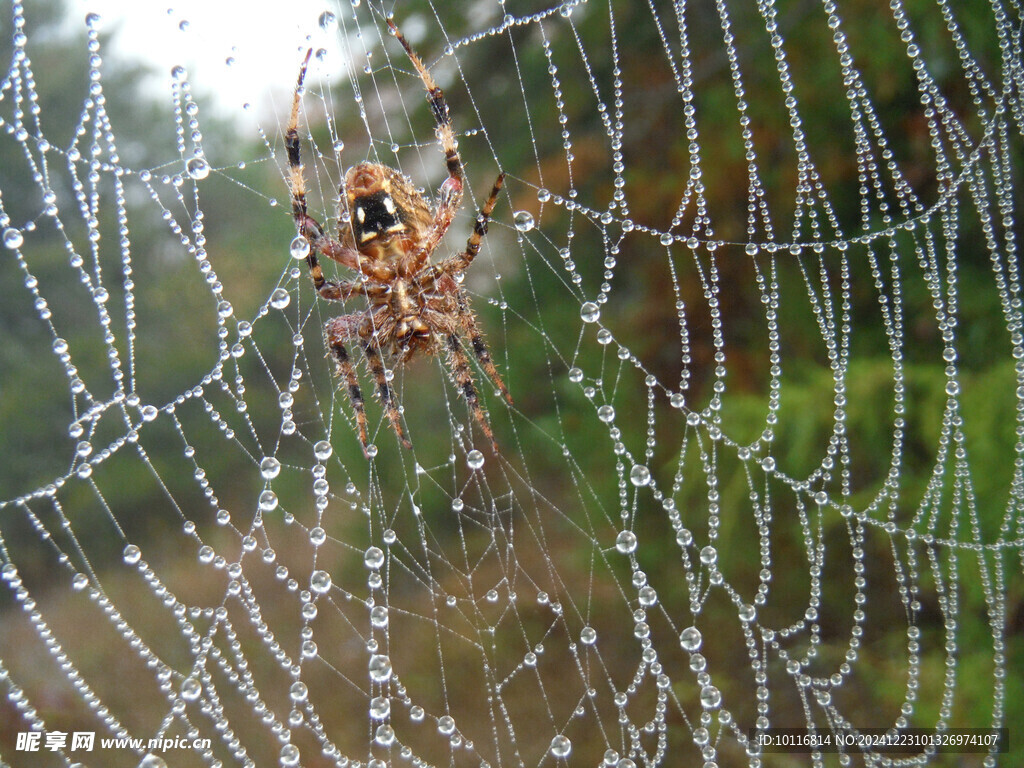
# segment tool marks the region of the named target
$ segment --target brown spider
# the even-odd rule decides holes
[[[500,173],[476,221],[464,251],[432,264],[430,259],[453,220],[463,197],[463,170],[444,95],[395,24],[389,18],[388,27],[401,43],[423,82],[435,121],[437,137],[446,157],[448,177],[441,186],[436,208],[414,188],[410,179],[394,169],[378,163],[362,162],[347,170],[340,191],[342,214],[338,241],[330,237],[316,220],[308,215],[297,125],[302,87],[310,57],[309,51],[301,65],[285,139],[289,165],[292,212],[298,231],[310,245],[306,261],[316,290],[323,299],[341,302],[360,295],[369,301],[368,308],[330,319],[325,326],[328,348],[336,363],[337,373],[347,384],[364,452],[368,455],[367,419],[360,387],[346,344],[352,342],[361,346],[392,427],[406,449],[412,446],[404,433],[395,396],[385,373],[383,356],[401,365],[421,351],[425,354],[445,353],[454,379],[494,450],[498,449],[486,414],[481,404],[460,335],[466,335],[481,366],[511,405],[512,399],[494,365],[458,278],[471,264],[477,254],[504,179]],[[358,273],[357,279],[332,282],[325,279],[317,257],[318,252]]]

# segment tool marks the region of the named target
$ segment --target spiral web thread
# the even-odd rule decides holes
[[[764,0],[753,6],[577,2],[539,9],[485,1],[465,11],[415,3],[392,8],[356,2],[296,19],[294,50],[317,49],[303,101],[303,148],[316,216],[335,227],[339,170],[367,157],[401,169],[432,190],[444,176],[418,82],[383,21],[392,11],[447,91],[468,174],[467,202],[446,243],[462,243],[496,170],[510,174],[487,241],[465,281],[517,406],[507,407],[475,372],[502,450],[490,454],[441,362],[420,360],[392,374],[415,448],[405,452],[371,402],[373,459],[359,451],[349,405],[322,356],[322,322],[346,310],[315,300],[302,262],[289,260],[282,99],[268,107],[243,159],[206,143],[189,73],[177,67],[159,101],[178,147],[172,156],[148,156],[146,137],[123,135],[108,114],[100,18],[85,18],[90,70],[77,125],[52,125],[40,104],[33,62],[47,50],[17,3],[6,8],[11,61],[0,88],[0,135],[10,172],[0,193],[4,293],[20,313],[5,334],[9,360],[44,371],[50,388],[3,390],[5,448],[27,442],[35,480],[0,490],[0,556],[4,588],[0,680],[6,701],[0,756],[5,765],[455,765],[774,765],[751,741],[751,729],[798,725],[836,736],[868,728],[1004,727],[1008,722],[1024,537],[1024,342],[1018,248],[1023,79],[1020,4],[889,3],[884,12],[826,0],[803,8]],[[270,266],[266,283],[224,255],[241,212],[278,220],[277,240],[242,239],[247,260]],[[143,739],[121,748],[17,750],[16,731]],[[907,73],[913,102],[893,118],[874,56]],[[63,433],[50,439],[11,433],[19,409],[63,415]],[[876,764],[884,750],[798,756],[814,764]],[[826,101],[806,95],[808,69],[820,66],[838,78]],[[169,369],[170,349],[185,344],[206,350],[201,368]],[[827,142],[845,145],[846,176],[818,161]],[[167,753],[144,743],[151,738],[209,739],[195,748]],[[788,425],[824,402],[822,428],[801,432]],[[164,263],[184,270],[173,297],[155,279]],[[728,101],[729,125],[711,122],[710,95]],[[660,77],[641,97],[635,89],[645,60]],[[1013,759],[990,749],[962,758],[980,766]],[[961,757],[921,750],[916,763],[946,765]],[[733,149],[729,182],[710,147]],[[230,209],[208,202],[215,183],[229,190]],[[672,205],[652,214],[646,201],[661,194]],[[882,349],[882,378],[863,349]],[[789,449],[810,440],[805,467]],[[858,17],[873,13],[875,38]]]

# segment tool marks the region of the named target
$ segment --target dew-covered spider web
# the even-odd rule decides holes
[[[97,3],[2,3],[0,107],[0,691],[0,764],[14,766],[578,766],[1019,765],[1024,683],[1024,321],[1019,248],[1024,124],[1021,5],[1015,0],[749,0],[620,0],[237,4],[238,26],[212,24],[170,7],[162,22],[182,59],[166,63]],[[367,159],[401,170],[432,200],[446,173],[422,84],[385,22],[392,15],[446,93],[466,172],[465,204],[433,260],[461,251],[496,175],[508,174],[482,249],[462,282],[514,404],[506,404],[478,365],[472,371],[499,447],[494,454],[443,359],[422,356],[387,368],[413,449],[401,447],[358,355],[373,448],[364,457],[349,397],[325,355],[323,323],[363,305],[318,299],[303,261],[294,259],[284,134],[299,63],[313,49],[299,120],[311,214],[336,233],[343,169]],[[1009,745],[893,750],[857,741],[869,729],[933,733],[1009,727]],[[801,728],[844,747],[776,754],[757,742],[774,728]],[[186,51],[212,49],[221,65],[191,69]],[[331,279],[353,277],[326,260]]]

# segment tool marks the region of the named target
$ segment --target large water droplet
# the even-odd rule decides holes
[[[23,244],[24,239],[21,231],[13,228],[8,228],[3,231],[3,235],[2,237],[4,245],[9,249],[17,249]]]
[[[378,744],[385,747],[386,747],[391,745],[395,740],[395,732],[391,725],[383,724],[376,729],[374,741]]]
[[[630,472],[630,480],[633,485],[640,487],[650,484],[651,478],[651,474],[649,469],[644,465],[638,464],[633,466]]]
[[[337,19],[334,13],[330,11],[325,11],[318,17],[318,24],[323,31],[331,31],[335,26],[337,22]]]
[[[330,574],[324,570],[314,570],[311,575],[310,584],[311,589],[315,592],[321,594],[327,593],[331,589],[332,581]]]
[[[181,688],[181,694],[182,698],[188,701],[194,701],[199,698],[202,691],[202,685],[195,677],[188,677],[183,682]]]
[[[455,730],[455,721],[450,715],[444,715],[439,718],[437,728],[440,733],[444,735],[451,735]]]
[[[200,157],[194,157],[187,162],[186,167],[186,172],[192,179],[199,180],[207,178],[211,170],[210,166],[204,158]]]
[[[554,757],[559,758],[568,757],[572,750],[572,744],[569,738],[563,735],[559,734],[552,739],[550,747],[550,752]]]
[[[297,235],[290,243],[289,250],[291,257],[297,260],[302,260],[306,258],[310,252],[310,247],[309,243],[305,237],[301,235]]]
[[[535,225],[535,220],[531,213],[522,210],[515,212],[513,220],[516,229],[521,232],[527,232],[533,229]]]
[[[583,321],[587,323],[594,323],[600,318],[600,309],[596,303],[592,302],[585,302],[580,309],[580,316]]]
[[[276,288],[271,295],[269,303],[272,308],[280,310],[286,308],[290,303],[290,294],[283,288]]]
[[[597,635],[596,630],[589,626],[585,626],[581,631],[580,640],[585,645],[593,645],[597,639]]]
[[[280,764],[286,768],[299,765],[300,759],[300,753],[297,747],[292,744],[287,744],[280,749],[279,760]]]
[[[384,720],[388,718],[390,714],[391,708],[389,698],[382,696],[378,696],[371,699],[369,710],[370,717],[375,720]]]
[[[615,545],[618,552],[625,554],[629,554],[635,551],[637,547],[637,536],[631,531],[625,530],[618,534]]]
[[[609,405],[603,405],[598,409],[597,413],[600,420],[606,423],[609,423],[613,421],[615,417],[615,408]]]
[[[701,647],[702,641],[702,636],[699,630],[695,626],[691,626],[684,629],[680,634],[680,644],[683,649],[689,652],[697,651]]]
[[[258,503],[261,511],[266,512],[270,512],[277,508],[279,501],[276,493],[270,490],[265,490],[260,494]]]
[[[324,440],[318,442],[313,446],[314,454],[319,461],[326,461],[332,454],[333,450],[331,442]]]
[[[260,472],[262,477],[267,480],[271,480],[275,478],[279,475],[281,468],[281,464],[279,460],[274,457],[264,457],[261,462],[260,467]]]
[[[383,565],[385,557],[384,552],[379,548],[375,546],[372,546],[365,550],[364,557],[364,563],[366,567],[372,570],[377,570]]]
[[[372,681],[380,683],[388,681],[392,675],[392,665],[389,657],[385,655],[375,654],[371,656],[368,667],[370,677]]]
[[[479,470],[484,464],[484,456],[481,451],[474,449],[467,454],[467,465],[474,470]]]
[[[701,688],[700,699],[702,706],[706,709],[717,709],[721,703],[721,693],[714,685],[708,685]]]

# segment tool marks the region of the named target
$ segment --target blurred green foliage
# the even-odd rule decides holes
[[[555,62],[564,81],[591,76],[608,104],[613,74],[606,12],[587,6],[576,21],[591,72],[581,70],[580,50],[565,25],[545,24],[551,59],[542,56],[535,26],[509,32],[515,50],[530,52],[511,67],[506,40],[459,49],[462,75],[447,91],[457,127],[473,126],[473,115],[509,114],[509,119],[488,122],[490,144],[513,179],[497,216],[507,222],[510,208],[533,210],[554,244],[573,231],[572,251],[589,296],[603,278],[601,232],[560,208],[538,209],[533,184],[564,192],[569,176],[548,69]],[[597,499],[615,499],[618,479],[608,468],[607,432],[563,372],[579,332],[579,304],[569,299],[557,264],[543,244],[527,269],[511,270],[501,284],[502,298],[525,321],[502,324],[499,311],[478,300],[480,316],[529,428],[517,430],[518,454],[536,459],[531,480],[559,509],[573,509],[577,488],[558,472],[556,434],[569,435],[574,461]],[[977,520],[986,540],[999,535],[1014,471],[1016,372],[981,230],[966,201],[956,237],[962,411]],[[65,472],[75,443],[66,431],[74,417],[65,379],[14,259],[0,259],[0,282],[7,287],[0,313],[0,495],[8,500]],[[156,217],[130,213],[134,281],[139,292],[134,384],[147,402],[164,403],[193,385],[217,360],[213,296],[196,290],[195,260],[165,246],[166,230]],[[665,228],[676,208],[689,166],[689,147],[674,78],[643,3],[616,4],[625,131],[622,148],[632,218],[638,225]],[[614,289],[601,318],[659,380],[672,387],[685,375],[678,348],[677,299],[690,308],[692,342],[688,401],[696,410],[707,403],[715,353],[697,266],[680,247],[672,256],[681,295],[674,295],[665,254],[647,235],[622,240]],[[759,269],[777,268],[782,294],[779,322],[785,371],[773,453],[782,471],[801,477],[819,466],[833,426],[834,378],[807,303],[801,268],[816,273],[815,257],[760,254]],[[293,228],[285,205],[268,217],[263,197],[286,197],[280,169],[268,162],[244,176],[251,192],[216,174],[200,188],[211,260],[239,317],[248,317],[278,281]],[[790,61],[811,147],[842,228],[856,234],[860,223],[857,171],[847,100],[837,96],[841,75],[817,8],[789,6],[780,23],[792,44]],[[859,249],[851,295],[854,361],[847,372],[854,508],[868,504],[890,472],[893,425],[893,365],[876,292]],[[706,195],[717,237],[738,242],[748,239],[746,161],[738,136],[736,107],[711,3],[697,4],[690,31]],[[948,382],[930,296],[909,254],[910,236],[896,238],[904,272],[907,438],[899,463],[899,523],[906,526],[933,475]],[[926,200],[936,191],[934,163],[915,80],[889,18],[861,0],[846,7],[850,45],[872,53],[857,60],[906,177]],[[756,440],[764,427],[768,378],[764,313],[751,266],[739,248],[726,248],[717,257],[730,379],[722,410],[724,432],[740,444]],[[744,57],[752,120],[778,240],[789,240],[796,164],[770,47],[750,5],[734,8],[738,48]],[[61,28],[62,8],[37,2],[28,8],[36,43],[30,46],[44,126],[51,143],[65,145],[81,114],[86,72],[83,40]],[[130,455],[107,462],[98,478],[110,508],[149,510],[199,495],[178,435],[164,425],[141,442],[163,485]],[[112,60],[103,72],[106,103],[127,167],[177,158],[165,106],[141,89],[142,69]],[[64,236],[41,227],[32,242],[34,269],[83,371],[105,366],[96,316],[78,315],[90,302],[67,268]],[[573,180],[579,200],[599,209],[611,196],[610,151],[590,92],[575,86],[566,90],[564,109],[574,140]],[[991,639],[982,584],[966,578],[960,584],[965,622],[959,686],[969,722],[987,723],[991,677]],[[975,111],[957,56],[934,5],[918,0],[906,4],[933,75],[969,128]],[[21,160],[22,146],[6,131],[0,133],[0,186],[6,211],[16,222],[39,217],[41,192]],[[75,511],[78,542],[100,566],[120,548],[103,507],[85,486],[65,492],[63,505]],[[683,421],[660,399],[655,406],[660,431],[651,470],[660,481],[678,470],[700,479],[703,458],[695,447],[679,455]],[[788,616],[787,593],[804,600],[807,574],[799,528],[779,525],[775,563],[799,563],[777,571],[770,610]],[[723,513],[720,568],[741,583],[755,584],[759,567],[750,521]],[[998,71],[998,47],[988,20],[968,7],[962,22],[973,54],[989,74]],[[867,561],[879,570],[877,604],[899,612],[891,577],[893,541],[870,536]],[[263,365],[280,372],[290,364],[290,332],[268,322],[259,341]],[[751,489],[739,463],[719,456],[727,482],[720,489],[722,510],[744,509]],[[902,680],[879,673],[850,687],[865,696],[865,709],[900,698]],[[678,566],[676,544],[667,536],[648,536],[642,564],[651,574]],[[462,141],[474,187],[483,190],[493,176],[494,158],[481,140]],[[264,145],[239,143],[227,126],[205,121],[205,142],[247,158],[265,156]],[[120,269],[113,206],[100,210],[103,238],[97,259],[107,275]],[[129,540],[155,540],[167,534],[165,514],[126,516]],[[626,385],[614,395],[620,423],[644,425],[648,405]],[[0,522],[7,548],[16,552],[37,534],[10,506]],[[905,639],[902,629],[867,641],[861,664],[883,670],[891,645]],[[281,416],[270,392],[253,391],[247,415],[269,429]],[[225,452],[204,464],[210,476],[229,477],[252,463],[240,452]],[[690,481],[676,500],[697,521],[708,507],[706,486]],[[1008,585],[1009,634],[1024,629],[1020,579]],[[446,428],[446,408],[408,415],[423,435]],[[844,561],[826,584],[823,605],[845,604]],[[603,351],[590,345],[575,360],[588,370],[617,371]],[[405,99],[414,129],[429,137],[427,103]],[[849,547],[846,524],[838,517],[822,535],[839,552]],[[924,686],[933,693],[944,671],[939,655],[927,657]],[[925,605],[925,633],[940,638],[944,621],[935,604]],[[1008,711],[1019,721],[1023,708],[1020,678],[1008,683]],[[454,39],[476,28],[459,13],[442,12]],[[251,497],[252,488],[227,484],[223,506]],[[338,115],[337,132],[359,134],[358,115]],[[18,564],[40,584],[48,579],[42,561]],[[1024,664],[1018,642],[1008,664],[1018,674]],[[685,584],[661,599],[686,604]],[[441,49],[433,28],[419,49]],[[742,655],[741,638],[717,653]],[[324,127],[313,126],[316,142],[328,147]],[[941,489],[950,495],[953,472],[949,464]],[[10,40],[4,40],[0,58],[11,61]],[[409,380],[410,391],[440,392]],[[527,113],[534,131],[518,130]],[[691,212],[676,230],[694,225]]]

